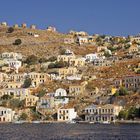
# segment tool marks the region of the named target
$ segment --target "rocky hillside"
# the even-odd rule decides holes
[[[64,49],[69,48],[73,50],[75,54],[80,55],[84,55],[95,51],[95,47],[93,46],[86,46],[88,47],[83,46],[79,46],[76,44],[68,45],[64,44],[64,39],[70,35],[68,35],[56,32],[50,32],[46,30],[41,30],[25,28],[14,28],[14,30],[12,33],[8,33],[8,28],[10,27],[0,27],[0,53],[5,52],[5,51],[9,52],[13,51],[14,52],[19,52],[26,56],[33,54],[39,57],[44,57],[53,56],[57,55],[60,51],[60,50],[66,48]],[[22,43],[19,45],[17,46],[12,44],[14,43],[16,39],[21,39]],[[37,37],[33,36],[35,35],[40,35]]]

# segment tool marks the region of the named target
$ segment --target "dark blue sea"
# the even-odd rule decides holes
[[[112,124],[0,124],[0,140],[140,140],[140,124],[120,124],[116,125]]]

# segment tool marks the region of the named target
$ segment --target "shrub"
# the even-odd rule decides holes
[[[4,95],[0,98],[3,100],[8,100],[12,98],[12,96],[8,95]]]
[[[11,33],[14,32],[14,28],[13,27],[9,27],[7,33]]]
[[[128,120],[136,118],[140,118],[140,108],[132,107],[128,108],[130,109],[120,111],[119,115],[118,116],[119,119],[123,119]]]
[[[38,59],[37,56],[33,55],[29,55],[31,56],[28,56],[25,62],[26,63],[29,65],[32,65],[38,63]]]
[[[42,90],[38,93],[38,97],[43,97],[45,95],[46,91],[47,90]]]
[[[60,62],[50,63],[48,66],[49,69],[54,68],[62,68],[68,66],[68,63],[67,62],[59,61]]]
[[[40,63],[48,62],[47,61],[47,59],[43,57],[44,58],[41,58],[37,61]]]
[[[29,117],[28,116],[27,114],[23,112],[20,116],[19,120],[20,119],[21,120],[25,120]]]
[[[55,63],[51,63],[48,65],[48,69],[56,68],[55,67]]]
[[[10,107],[14,109],[16,108],[20,108],[23,107],[23,102],[18,99],[11,99],[10,102]]]
[[[66,51],[66,49],[61,49],[60,52],[61,55],[64,55]]]
[[[27,88],[30,87],[30,86],[32,82],[32,80],[31,79],[27,77],[24,82],[23,87],[23,88]]]
[[[120,91],[115,91],[117,92],[113,95],[116,96],[123,96],[128,95],[128,92],[126,88],[122,87],[118,90]]]
[[[49,61],[53,62],[57,60],[57,57],[55,56],[53,56],[49,58],[48,61]]]
[[[14,43],[12,44],[15,45],[20,45],[22,43],[21,39],[16,39]]]

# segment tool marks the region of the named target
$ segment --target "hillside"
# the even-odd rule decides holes
[[[95,47],[93,46],[87,46],[85,49],[85,46],[79,46],[76,44],[68,45],[64,44],[64,39],[70,35],[68,35],[56,32],[51,32],[44,30],[35,29],[23,28],[15,28],[13,32],[11,33],[7,33],[8,27],[0,27],[0,53],[5,52],[5,51],[9,52],[13,51],[14,52],[19,52],[26,56],[33,54],[39,57],[45,57],[58,55],[58,54],[60,51],[60,49],[65,49],[69,48],[73,50],[75,54],[80,55],[84,55],[88,53],[91,53],[95,51]],[[20,39],[22,40],[22,44],[18,46],[13,45],[13,44],[16,39]],[[35,34],[39,35],[39,37],[35,37],[32,35],[30,34]]]

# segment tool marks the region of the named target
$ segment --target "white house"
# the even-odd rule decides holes
[[[58,88],[54,94],[55,99],[54,102],[57,107],[60,103],[61,104],[63,105],[68,104],[69,100],[69,98],[65,96],[67,96],[67,93],[65,89],[59,88],[59,90]]]
[[[98,58],[97,54],[93,53],[94,54],[88,54],[85,56],[86,60],[92,62],[96,59],[98,59]]]
[[[0,123],[7,122],[12,122],[14,119],[15,112],[13,111],[11,110],[13,109],[2,107],[0,107]]]
[[[4,95],[12,95],[16,97],[22,97],[20,98],[24,97],[23,98],[26,96],[30,95],[30,90],[29,89],[21,88],[7,88],[5,89],[1,89],[0,92],[0,97]]]
[[[88,37],[79,37],[78,36],[77,41],[80,45],[85,44],[89,43],[88,42]]]
[[[21,60],[22,58],[22,54],[20,53],[9,52],[5,52],[1,54],[1,57],[4,59],[12,59]]]
[[[74,52],[68,49],[66,49],[65,54],[70,54],[74,55]]]
[[[65,89],[60,88],[58,89],[57,89],[54,96],[56,97],[60,96],[58,97],[62,96],[60,97],[64,96],[62,97],[67,96],[67,93]]]
[[[102,122],[106,121],[111,122],[116,120],[118,115],[122,108],[122,106],[112,105],[114,104],[99,105],[95,105],[93,104],[85,108],[85,115],[86,113],[85,117],[85,121],[94,122]]]
[[[70,121],[71,121],[77,117],[77,113],[74,108],[60,108],[59,110],[58,108],[57,115],[57,121],[65,122]]]
[[[18,69],[21,67],[22,63],[21,61],[14,59],[7,59],[6,61],[9,67],[12,68],[16,69],[17,74],[18,73]]]

